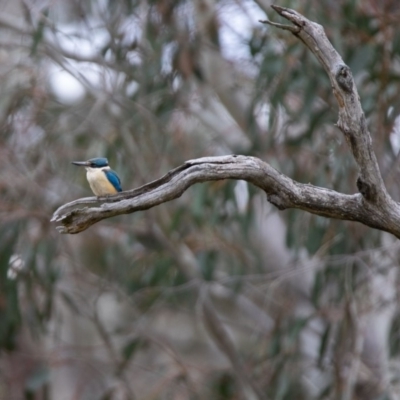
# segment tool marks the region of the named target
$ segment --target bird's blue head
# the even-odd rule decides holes
[[[101,168],[106,167],[110,164],[108,164],[108,159],[103,157],[99,157],[101,158],[93,158],[86,161],[76,161],[72,162],[72,164],[89,167],[94,168]]]
[[[100,168],[105,167],[109,165],[108,163],[108,159],[103,157],[104,158],[95,158],[88,160],[88,162],[92,168]]]

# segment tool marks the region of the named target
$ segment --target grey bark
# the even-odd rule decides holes
[[[231,155],[219,157],[207,157],[189,161],[169,172],[161,178],[143,186],[111,197],[91,198],[80,199],[62,206],[54,213],[52,221],[59,223],[57,229],[62,233],[79,233],[102,219],[148,209],[179,197],[193,184],[224,179],[238,179],[245,180],[262,189],[267,195],[267,200],[281,210],[295,208],[325,217],[359,222],[376,229],[388,232],[400,239],[400,204],[394,201],[386,190],[372,146],[372,141],[353,78],[350,70],[328,40],[322,26],[309,20],[293,10],[273,5],[274,10],[294,25],[277,24],[269,21],[263,22],[289,31],[301,40],[317,58],[328,74],[339,108],[339,117],[337,125],[343,133],[359,169],[359,175],[356,183],[359,193],[348,195],[324,188],[297,182],[275,170],[266,162],[253,157]],[[94,204],[99,202],[103,204],[94,207],[76,208],[85,204]]]

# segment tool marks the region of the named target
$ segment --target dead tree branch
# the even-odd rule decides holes
[[[297,37],[313,52],[327,73],[331,82],[333,92],[339,105],[339,117],[337,125],[343,133],[359,168],[359,176],[357,180],[358,194],[348,195],[324,188],[297,182],[280,173],[265,162],[253,157],[237,156],[208,157],[187,161],[161,178],[139,188],[121,193],[112,197],[80,199],[60,207],[54,214],[52,220],[61,224],[56,228],[62,233],[76,233],[81,232],[100,220],[114,216],[148,209],[179,197],[192,185],[203,182],[226,179],[241,179],[253,184],[266,192],[268,201],[279,209],[296,208],[325,217],[359,222],[376,229],[389,232],[400,239],[400,204],[395,202],[387,193],[372,146],[372,141],[351,71],[331,44],[326,36],[322,26],[305,18],[294,10],[273,6],[274,10],[293,24],[293,29],[288,29],[287,25],[272,23],[273,26],[287,30]],[[80,208],[73,207],[101,201],[101,206]]]

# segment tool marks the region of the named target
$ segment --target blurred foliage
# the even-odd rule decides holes
[[[119,174],[126,190],[154,180],[190,158],[234,153],[258,156],[295,180],[355,194],[357,170],[344,138],[335,126],[338,111],[329,81],[321,66],[294,35],[259,23],[265,17],[264,6],[272,20],[282,22],[262,1],[151,1],[121,0],[96,1],[8,2],[1,4],[0,77],[0,191],[0,398],[11,399],[168,399],[241,399],[249,388],[272,399],[324,399],[340,397],[351,376],[336,372],[348,366],[346,356],[363,357],[378,347],[380,356],[388,355],[378,372],[366,360],[367,377],[392,383],[372,390],[369,396],[388,396],[396,391],[399,354],[399,318],[396,312],[398,245],[386,235],[355,223],[325,219],[294,210],[278,213],[267,204],[263,194],[251,187],[247,191],[235,182],[217,182],[195,185],[179,199],[153,209],[101,222],[77,236],[60,236],[49,221],[54,210],[68,201],[90,195],[84,172],[69,162],[104,155]],[[280,1],[324,26],[327,34],[353,72],[388,192],[399,201],[400,84],[400,6],[396,0],[374,1]],[[207,329],[202,309],[210,289],[213,307],[249,377],[246,383],[222,339]],[[359,349],[350,338],[364,335],[362,324],[373,337],[376,315],[387,315],[378,339],[365,338],[365,349]]]

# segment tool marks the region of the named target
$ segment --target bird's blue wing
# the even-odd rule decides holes
[[[118,176],[116,172],[112,170],[103,170],[107,178],[110,182],[115,188],[118,192],[120,192],[122,191],[120,178]]]

